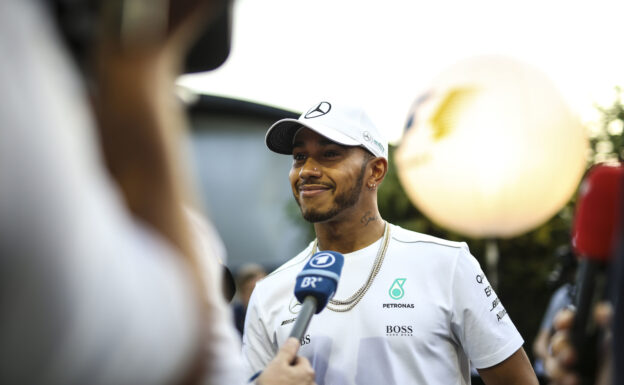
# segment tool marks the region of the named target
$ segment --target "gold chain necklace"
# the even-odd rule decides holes
[[[384,230],[383,239],[379,249],[370,273],[365,283],[350,297],[345,300],[339,300],[333,299],[327,304],[327,308],[336,312],[345,312],[351,310],[363,297],[372,284],[382,265],[389,244],[390,234],[390,226],[386,221]],[[318,247],[318,239],[315,239],[311,252],[307,258],[310,258]]]

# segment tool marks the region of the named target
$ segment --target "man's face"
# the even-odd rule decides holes
[[[368,158],[363,148],[340,145],[307,128],[302,128],[295,137],[293,151],[293,163],[289,177],[295,199],[299,205],[304,219],[313,223],[326,221],[355,206],[359,202]]]

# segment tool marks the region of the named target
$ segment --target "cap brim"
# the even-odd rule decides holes
[[[272,125],[267,132],[265,138],[265,142],[268,148],[272,151],[281,154],[292,154],[292,146],[294,137],[297,131],[302,125],[298,120],[289,118],[280,120]]]
[[[300,128],[304,127],[308,128],[329,139],[343,145],[350,146],[360,146],[359,142],[341,133],[322,125],[316,124],[304,123],[300,120],[287,118],[280,120],[272,125],[267,132],[265,139],[265,143],[270,150],[277,153],[287,155],[292,154],[294,137]]]

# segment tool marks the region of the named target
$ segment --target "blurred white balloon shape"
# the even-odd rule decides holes
[[[571,197],[579,183],[586,166],[587,139],[584,130],[576,116],[571,112],[557,89],[546,76],[534,68],[510,58],[495,56],[483,56],[460,62],[441,74],[433,83],[428,92],[418,98],[409,112],[405,133],[395,156],[400,180],[411,200],[429,218],[445,228],[468,236],[488,238],[517,236],[536,227],[551,218]]]

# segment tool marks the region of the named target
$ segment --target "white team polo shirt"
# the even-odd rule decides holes
[[[523,340],[474,257],[470,254],[466,243],[452,242],[410,231],[391,225],[391,238],[382,267],[362,300],[349,312],[337,312],[327,309],[314,316],[303,339],[299,355],[306,357],[315,369],[317,384],[345,385],[470,384],[470,361],[477,368],[487,368],[502,362],[522,346]],[[288,337],[300,307],[293,294],[296,277],[311,254],[312,243],[305,250],[256,285],[248,308],[243,343],[243,351],[249,375],[263,369]],[[381,239],[367,247],[345,255],[345,262],[335,298],[343,300],[351,296],[367,279],[382,241]]]

